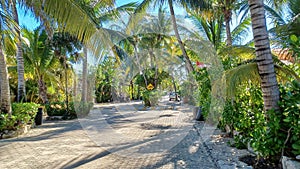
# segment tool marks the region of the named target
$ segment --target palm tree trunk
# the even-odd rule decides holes
[[[69,114],[69,101],[68,94],[69,96],[68,91],[68,80],[67,69],[67,65],[66,61],[67,63],[67,59],[66,55],[62,57],[64,57],[64,66],[65,80],[65,88],[66,102],[66,114]]]
[[[77,92],[77,77],[75,73],[73,71],[73,81],[74,79],[73,84],[73,96],[75,96],[76,98]]]
[[[225,20],[226,33],[227,39],[227,46],[232,46],[232,39],[230,27],[231,13],[231,11],[229,10],[224,10]]]
[[[178,101],[177,91],[176,82],[175,84],[174,76],[170,76],[172,77],[172,81],[175,94],[175,101]]]
[[[172,0],[168,0],[169,8],[170,8],[170,12],[172,20],[173,27],[175,34],[176,37],[178,42],[184,58],[185,58],[185,62],[188,73],[190,73],[194,71],[194,69],[190,60],[188,56],[187,55],[185,48],[181,39],[179,33],[177,26],[175,15],[174,11],[173,4]]]
[[[24,62],[22,50],[21,39],[20,29],[16,29],[17,35],[17,40],[16,44],[17,48],[17,52],[16,56],[17,60],[17,64],[18,80],[18,87],[17,102],[26,101],[26,92],[25,88],[24,71]],[[19,20],[17,11],[16,7],[16,3],[17,2],[13,1],[13,7],[12,5],[13,10],[13,14],[15,22],[18,24],[19,24]]]
[[[47,90],[47,88],[45,84],[43,76],[39,76],[38,83],[39,90],[39,94],[44,104],[48,103]]]
[[[87,100],[87,84],[88,86],[87,82],[88,71],[87,67],[88,65],[87,61],[88,63],[87,59],[88,61],[87,56],[88,58],[87,53],[87,49],[85,46],[83,49],[84,54],[83,63],[82,78],[82,93],[81,100],[82,102],[86,102]]]
[[[1,112],[2,112],[6,113],[10,115],[12,114],[11,104],[10,95],[10,89],[9,85],[8,72],[7,68],[6,59],[3,52],[2,47],[1,45],[0,48],[0,83],[1,92],[0,99]]]
[[[141,70],[140,60],[138,54],[137,46],[137,42],[136,42],[132,45],[134,45],[134,52],[137,62],[139,69],[140,73],[139,71],[140,75],[142,75],[143,76],[145,84],[145,89],[148,85],[148,82],[144,72],[142,71],[144,70]]]
[[[131,91],[130,89],[131,93],[131,100],[134,100],[134,95],[133,91],[134,93],[134,88],[132,80],[130,81],[130,85]]]
[[[154,84],[155,88],[157,88],[158,73],[158,70],[157,61],[152,48],[150,48],[149,51],[150,57],[152,58],[152,62],[154,65],[153,66],[155,67],[155,71]]]
[[[280,96],[278,85],[274,68],[274,65],[271,53],[269,40],[266,25],[266,21],[263,0],[248,0],[249,5],[250,9],[252,24],[252,28],[255,46],[259,74],[261,78],[261,86],[263,95],[264,105],[264,109],[267,111],[272,109],[279,110],[278,102],[279,100],[279,94]]]

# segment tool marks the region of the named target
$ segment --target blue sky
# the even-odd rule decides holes
[[[34,17],[32,13],[28,11],[26,11],[23,9],[19,7],[18,8],[18,12],[20,25],[23,26],[27,27],[27,28],[32,30],[38,26],[39,26],[38,22],[37,21]]]
[[[38,25],[39,27],[39,22],[35,19],[33,14],[29,11],[25,11],[23,8],[22,10],[19,6],[18,11],[19,17],[19,21],[21,26],[24,26],[31,30],[35,29]],[[143,0],[116,0],[117,7],[123,5],[127,3],[134,2],[140,2]],[[175,7],[175,13],[181,15],[185,14],[184,10],[183,9],[179,7]]]

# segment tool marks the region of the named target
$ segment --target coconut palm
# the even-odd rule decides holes
[[[23,37],[27,39],[28,43],[24,44],[24,57],[25,63],[28,72],[32,71],[38,84],[39,90],[39,95],[43,103],[47,103],[48,101],[47,90],[47,86],[46,81],[52,83],[56,83],[57,81],[55,73],[57,68],[56,68],[59,64],[59,60],[54,54],[48,41],[48,37],[44,28],[43,30],[42,27],[38,27],[32,32],[26,29],[22,29]]]
[[[8,77],[8,73],[7,69],[6,58],[3,50],[3,46],[4,45],[0,44],[0,83],[1,81],[0,87],[1,101],[0,99],[1,107],[1,112],[2,112],[6,113],[11,114],[11,108],[10,95],[10,91]]]
[[[0,88],[0,108],[2,112],[7,113],[11,116],[11,110],[10,91],[8,75],[6,57],[7,57],[7,53],[12,52],[8,49],[12,49],[11,47],[13,43],[12,39],[13,39],[15,35],[14,28],[16,26],[12,16],[11,15],[8,9],[7,3],[1,0],[0,5],[0,10],[1,8],[0,17],[0,68],[0,83],[1,81]]]
[[[77,53],[81,48],[82,47],[80,43],[77,38],[74,37],[67,33],[59,32],[55,32],[51,40],[51,45],[54,49],[54,53],[59,59],[64,69],[64,77],[65,87],[66,103],[67,107],[66,111],[70,110],[69,109],[69,101],[68,82],[68,70],[72,70],[72,65],[71,65],[67,63],[68,59],[67,55],[78,55]]]
[[[175,15],[173,4],[173,0],[168,0],[168,4],[172,21],[174,32],[178,43],[182,52],[182,54],[185,60],[186,66],[186,68],[189,73],[193,71],[194,71],[194,69],[189,57],[188,56],[185,48],[179,33]],[[131,18],[130,22],[132,22],[132,23],[137,21],[132,21],[137,19],[141,16],[139,15],[143,15],[152,2],[154,2],[154,5],[163,4],[167,1],[163,0],[159,1],[149,0],[143,0],[137,8],[135,12],[135,13],[137,16]],[[132,25],[131,23],[129,23],[129,24],[128,28],[131,29]],[[180,1],[183,3],[184,3],[184,1]]]
[[[261,86],[263,94],[264,102],[264,108],[266,111],[272,109],[278,109],[279,93],[278,85],[274,68],[274,65],[271,53],[267,30],[266,27],[266,23],[264,5],[263,1],[259,0],[249,0],[250,11],[251,15],[252,27],[257,58],[258,70],[261,80]]]
[[[84,1],[76,1],[76,3],[85,13],[88,18],[96,27],[96,31],[100,29],[101,29],[103,23],[108,20],[120,17],[120,12],[128,12],[132,11],[135,6],[135,3],[130,3],[114,9],[114,2],[113,0],[109,1],[105,2],[107,1],[99,2],[95,3],[94,1],[88,1],[82,2]],[[82,74],[83,72],[82,90],[82,94],[81,101],[87,101],[87,81],[88,71],[87,69],[88,65],[87,60],[88,62],[88,50],[86,46],[85,46],[83,52],[84,57],[83,58],[83,69]],[[107,41],[103,41],[102,44],[106,43],[110,44],[111,43],[106,40]]]
[[[274,63],[272,57],[266,24],[266,20],[263,0],[248,0],[249,4],[251,16],[253,34],[256,53],[256,59],[258,67],[258,71],[261,79],[261,85],[264,103],[264,109],[267,111],[273,109],[278,110],[279,108],[278,104],[279,98],[279,90],[274,67]]]
[[[24,61],[23,57],[21,41],[22,41],[21,37],[20,28],[18,27],[16,27],[16,35],[17,33],[16,42],[17,50],[16,54],[17,64],[18,77],[17,100],[18,102],[25,101],[26,101],[26,92],[25,88],[24,69]],[[19,21],[17,7],[17,1],[15,0],[11,0],[10,3],[11,3],[12,13],[15,22],[19,27]]]

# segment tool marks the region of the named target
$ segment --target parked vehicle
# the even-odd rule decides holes
[[[176,101],[180,101],[180,95],[176,92],[170,92],[169,95],[169,101],[173,100]]]

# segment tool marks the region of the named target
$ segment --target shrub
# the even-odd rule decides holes
[[[67,114],[67,112],[74,112],[74,107],[73,102],[69,102],[69,104],[68,108],[69,108],[67,111],[67,107],[65,102],[51,102],[47,104],[45,104],[45,106],[48,116],[63,116]]]
[[[249,142],[254,151],[258,153],[259,156],[273,160],[278,160],[282,154],[293,157],[300,154],[300,99],[300,84],[296,81],[284,85],[280,85],[281,96],[281,100],[279,104],[281,111],[278,112],[274,111],[263,112],[263,103],[260,89],[252,86],[245,88],[237,96],[234,102],[228,102],[224,111],[220,126],[224,128],[227,125],[231,126],[233,130],[238,134],[233,135],[236,147],[245,148]]]
[[[74,105],[74,110],[75,110],[72,115],[72,116],[79,117],[84,117],[84,116],[88,115],[88,114],[92,108],[93,107],[93,103],[91,102],[75,102]]]
[[[208,72],[206,69],[202,69],[200,70],[194,74],[199,87],[198,87],[197,91],[192,93],[191,95],[195,98],[196,102],[195,101],[196,106],[201,106],[204,117],[207,117],[209,113],[211,105],[211,83]]]
[[[279,121],[278,119],[278,124],[280,132],[283,132],[285,135],[285,139],[287,138],[287,145],[285,145],[286,149],[286,154],[288,154],[292,153],[295,155],[299,155],[300,153],[300,83],[296,81],[294,81],[284,86],[281,86],[280,91],[281,89],[281,98],[280,107],[282,111],[282,114],[280,114],[281,120]],[[286,137],[289,133],[289,138]]]
[[[77,118],[78,115],[83,116],[83,115],[87,115],[92,107],[93,107],[93,103],[74,102],[69,102],[68,109],[65,102],[52,102],[45,105],[48,116],[64,116],[63,119],[72,119]]]
[[[33,123],[34,121],[35,116],[38,110],[39,104],[31,103],[13,103],[12,106],[12,115],[10,116],[7,114],[1,113],[0,111],[0,132],[2,135],[5,130],[11,131],[9,130],[16,130],[20,128],[24,125],[29,123]]]

